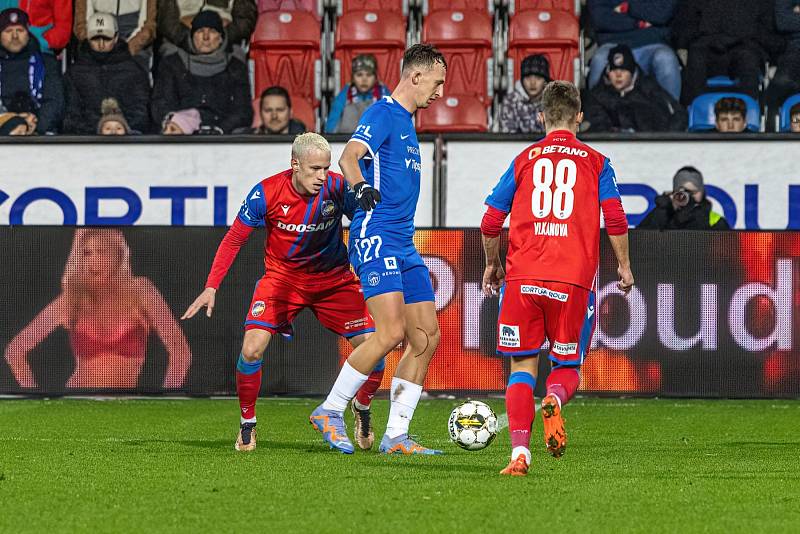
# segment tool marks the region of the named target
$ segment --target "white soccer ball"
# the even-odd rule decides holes
[[[449,418],[448,427],[450,437],[453,442],[464,449],[473,451],[482,449],[489,445],[497,434],[497,418],[491,407],[480,401],[469,400],[454,408]]]

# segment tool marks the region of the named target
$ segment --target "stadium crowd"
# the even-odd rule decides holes
[[[337,8],[317,12],[317,2],[263,0],[0,0],[0,135],[68,134],[72,135],[189,134],[296,134],[308,130],[350,134],[364,110],[390,91],[392,65],[386,56],[365,51],[348,56],[347,84],[323,82],[320,96],[292,93],[291,83],[255,84],[247,57],[262,16],[284,10],[311,10],[316,18],[336,20]],[[581,38],[588,52],[580,56],[585,117],[582,132],[785,131],[800,133],[800,0],[585,0],[580,11]],[[544,131],[538,115],[544,85],[565,71],[554,67],[550,49],[521,56],[516,71],[501,66],[494,72],[513,80],[478,98],[488,113],[476,131],[531,133]],[[497,0],[491,20],[496,34],[509,24],[510,2]],[[447,2],[453,21],[469,14],[487,2]],[[293,115],[292,101],[311,111],[301,120]],[[537,11],[540,20],[550,20],[545,7]],[[426,37],[409,30],[408,41]],[[376,0],[360,6],[370,8],[386,2]],[[409,2],[421,19],[422,8]]]

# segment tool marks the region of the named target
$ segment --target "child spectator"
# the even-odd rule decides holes
[[[500,113],[500,132],[505,133],[531,133],[544,132],[544,126],[539,117],[539,113],[542,111],[541,98],[545,86],[551,79],[548,59],[543,55],[531,55],[524,58],[520,66],[521,74],[521,79],[515,83],[513,91],[508,94],[503,101]]]
[[[363,54],[355,57],[352,62],[352,81],[344,87],[333,101],[325,127],[326,133],[344,133],[351,134],[356,127],[362,114],[366,109],[383,96],[389,95],[391,91],[383,84],[378,81],[377,60],[372,54]]]

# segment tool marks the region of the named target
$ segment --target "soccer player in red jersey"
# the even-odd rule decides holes
[[[256,419],[255,406],[262,379],[262,356],[274,334],[292,335],[292,320],[306,307],[311,309],[324,326],[347,339],[355,347],[363,343],[375,328],[366,307],[360,284],[351,271],[346,248],[342,236],[341,215],[351,214],[356,202],[342,176],[330,171],[331,155],[329,143],[319,134],[307,133],[296,137],[292,147],[291,168],[261,181],[247,195],[236,219],[219,246],[204,290],[188,308],[181,319],[189,319],[206,306],[208,318],[212,315],[216,292],[239,251],[255,228],[266,226],[265,273],[256,286],[245,324],[245,336],[237,365],[236,380],[241,413],[240,430],[235,446],[237,450],[249,451],[256,448]],[[356,440],[361,448],[370,448],[374,439],[370,423],[369,403],[381,383],[384,363],[381,359],[359,391],[352,405],[356,420]],[[349,454],[354,448],[342,427],[329,441],[332,447]]]
[[[506,402],[512,445],[511,462],[500,474],[526,475],[530,464],[530,433],[535,413],[533,396],[540,348],[547,338],[551,344],[549,358],[553,366],[547,380],[547,392],[542,402],[546,447],[554,457],[560,457],[565,449],[567,439],[560,410],[574,396],[579,384],[579,370],[589,346],[595,323],[595,281],[599,260],[600,208],[618,264],[619,289],[627,294],[634,282],[629,260],[627,224],[616,183],[614,171],[606,157],[576,139],[576,132],[583,117],[579,93],[572,83],[554,80],[544,89],[542,118],[546,128],[546,137],[522,151],[514,160],[486,201],[487,209],[481,225],[486,262],[482,288],[487,295],[500,293],[497,353],[511,358],[511,371],[506,393]],[[509,211],[511,215],[508,252],[505,271],[500,260],[500,231]]]

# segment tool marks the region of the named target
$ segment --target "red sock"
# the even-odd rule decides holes
[[[535,414],[534,398],[535,378],[527,372],[516,372],[511,374],[506,392],[506,408],[508,417],[512,448],[521,447],[530,448],[530,433]]]
[[[373,370],[369,375],[367,380],[358,391],[355,398],[360,405],[368,407],[371,403],[371,401],[382,383],[384,373],[384,369],[382,368],[379,370]]]
[[[577,367],[555,367],[551,372],[546,380],[547,394],[555,394],[560,400],[562,406],[566,405],[574,395],[578,388],[580,381],[580,376]]]
[[[245,362],[241,356],[240,357],[236,374],[237,392],[239,400],[241,417],[245,419],[252,419],[256,417],[256,401],[259,394],[262,378],[262,361],[251,363]]]

